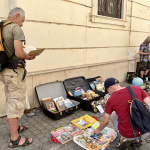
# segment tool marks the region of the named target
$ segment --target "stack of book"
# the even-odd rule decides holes
[[[77,144],[85,149],[92,150],[104,150],[109,144],[111,142],[116,138],[117,134],[113,129],[106,127],[104,128],[100,134],[95,134],[94,132],[95,128],[96,128],[100,125],[99,123],[95,123],[93,126],[85,130],[84,131],[82,134],[75,136],[74,135],[73,141]]]
[[[102,130],[100,134],[95,134],[94,130],[99,127],[100,123],[90,116],[89,115],[85,115],[81,117],[72,121],[72,124],[70,124],[64,127],[62,127],[51,132],[51,135],[57,139],[61,144],[64,144],[72,140],[72,138],[74,142],[83,148],[89,150],[103,150],[108,146],[110,142],[114,141],[114,140],[117,136],[117,134],[113,129],[106,127]],[[82,130],[78,127],[82,126],[82,125],[87,128],[84,130]]]
[[[64,144],[68,142],[73,139],[74,136],[80,134],[81,134],[84,132],[82,131],[74,125],[73,124],[69,124],[71,125],[68,125],[64,127],[62,127],[58,129],[51,132],[51,135],[57,139],[61,144]]]
[[[52,113],[57,112],[57,110],[55,104],[55,103],[51,97],[46,97],[48,98],[42,98],[42,100],[44,108],[48,110],[49,111],[54,112]]]
[[[43,105],[46,110],[47,108],[47,110],[52,112],[53,113],[60,111],[62,111],[74,106],[74,105],[69,99],[65,99],[61,96],[53,99],[50,97],[42,98]]]

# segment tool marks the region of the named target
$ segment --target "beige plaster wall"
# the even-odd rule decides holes
[[[39,106],[34,87],[42,83],[52,82],[58,80],[62,81],[67,78],[79,76],[84,76],[87,78],[101,75],[105,79],[111,76],[118,78],[121,81],[125,81],[127,71],[135,71],[135,62],[134,57],[137,52],[137,48],[149,32],[147,25],[148,21],[148,14],[146,14],[145,9],[148,9],[150,2],[146,0],[146,2],[137,1],[127,0],[127,8],[126,12],[127,14],[124,25],[112,25],[108,23],[104,24],[96,22],[92,22],[92,17],[91,17],[93,5],[93,0],[28,0],[16,0],[16,5],[23,8],[26,13],[26,19],[23,28],[26,38],[27,45],[33,45],[38,48],[45,48],[44,52],[34,60],[30,61],[27,61],[27,68],[28,72],[27,81],[27,91],[29,98],[31,108],[37,107]],[[8,0],[0,0],[0,20],[6,18],[9,11]],[[5,98],[4,93],[1,93],[2,100],[0,102],[0,116],[6,115],[4,106],[5,102]],[[4,91],[3,85],[0,81],[0,90]],[[141,23],[141,19],[144,24],[144,29]],[[145,16],[141,13],[145,12]],[[147,8],[145,5],[148,3]]]
[[[150,1],[148,0],[140,1],[142,0],[133,0],[132,3],[132,14],[131,29],[130,42],[130,46],[129,53],[137,58],[137,61],[139,61],[139,55],[138,53],[140,44],[144,41],[146,37],[150,35],[150,27],[149,29],[150,21],[150,17],[149,19],[150,13]]]

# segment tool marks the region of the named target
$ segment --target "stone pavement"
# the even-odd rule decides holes
[[[62,144],[54,143],[52,142],[50,138],[51,136],[50,132],[60,127],[68,125],[72,120],[80,117],[86,114],[97,117],[100,121],[102,118],[103,114],[97,113],[96,114],[90,111],[86,111],[80,110],[71,115],[56,121],[46,116],[42,113],[42,110],[36,110],[34,111],[35,115],[31,117],[27,117],[27,115],[25,115],[19,120],[19,124],[22,125],[28,125],[29,127],[30,128],[19,135],[26,137],[30,137],[33,138],[33,143],[30,145],[23,148],[21,147],[15,148],[12,150],[84,150],[72,141],[69,142],[63,145]],[[6,117],[2,117],[4,118],[0,118],[0,150],[11,150],[11,148],[8,148],[8,144],[10,139],[9,130],[7,119]],[[150,136],[145,140],[143,140],[142,145],[139,149],[140,150],[150,150]],[[118,142],[119,138],[120,137],[117,137],[114,142],[110,143],[110,145],[104,150],[116,150],[115,145]],[[125,149],[128,150],[136,150],[138,149],[133,147],[129,147]],[[114,128],[111,122],[109,122],[108,127],[113,128]]]

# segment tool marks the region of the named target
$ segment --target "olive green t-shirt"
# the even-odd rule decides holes
[[[23,42],[24,40],[25,42],[25,38],[24,33],[20,26],[14,23],[12,23],[7,25],[3,28],[2,33],[2,34],[4,41],[3,43],[5,51],[8,57],[10,57],[15,51],[14,44],[14,40],[19,40]],[[18,59],[16,56],[13,58]]]

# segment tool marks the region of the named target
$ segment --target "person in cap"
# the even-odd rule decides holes
[[[123,148],[126,146],[130,145],[134,138],[133,132],[130,123],[129,113],[129,109],[130,103],[127,101],[131,100],[131,97],[127,88],[125,87],[121,87],[118,80],[114,78],[109,78],[104,81],[105,91],[107,92],[111,95],[109,99],[107,101],[105,108],[105,113],[101,121],[100,122],[100,126],[95,130],[93,131],[97,134],[100,134],[102,130],[106,127],[110,119],[121,137],[119,143],[115,146],[118,148]],[[148,96],[145,91],[141,88],[137,86],[132,86],[132,88],[137,98],[138,99],[146,104],[150,111],[150,100]],[[141,135],[141,139],[143,139],[147,137],[148,135],[148,133]],[[140,136],[139,133],[138,129],[136,132],[138,138]]]
[[[150,63],[149,59],[150,51],[149,50],[150,36],[148,36],[142,44],[141,44],[139,49],[140,61],[141,68],[139,69],[141,69],[140,73],[140,77],[145,81],[145,77],[147,77],[147,75],[150,69]]]

